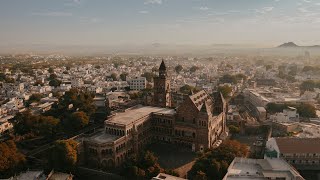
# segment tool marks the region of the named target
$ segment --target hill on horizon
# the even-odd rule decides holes
[[[316,47],[319,48],[320,46],[320,45],[316,45],[306,46],[300,46],[296,44],[293,42],[286,42],[288,43],[284,43],[278,46],[278,48],[293,48],[297,47],[312,48]]]

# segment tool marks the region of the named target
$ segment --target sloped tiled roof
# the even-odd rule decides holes
[[[292,154],[297,153],[320,153],[320,138],[275,138],[276,141],[278,146],[281,153],[288,153]]]

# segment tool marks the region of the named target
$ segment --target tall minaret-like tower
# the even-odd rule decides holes
[[[166,66],[163,59],[159,68],[159,76],[154,78],[154,97],[153,101],[155,106],[162,107],[171,107],[171,96],[170,92],[171,90],[170,83],[170,79],[168,78]]]

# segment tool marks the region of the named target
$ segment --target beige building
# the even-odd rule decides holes
[[[270,138],[266,144],[267,151],[265,156],[270,157],[283,158],[289,163],[294,166],[298,169],[308,169],[313,170],[320,169],[320,138]]]
[[[175,109],[168,107],[171,103],[170,96],[167,96],[167,92],[170,92],[170,89],[159,88],[156,84],[155,88],[158,94],[157,98],[163,98],[163,101],[156,101],[157,106],[146,106],[138,105],[116,114],[106,120],[104,130],[88,137],[82,138],[83,146],[81,151],[83,160],[90,166],[101,168],[109,168],[121,165],[130,154],[134,155],[141,151],[145,145],[155,142],[165,142],[169,144],[177,144],[191,151],[202,151],[212,147],[219,138],[225,131],[225,124],[226,104],[221,94],[216,93],[213,97],[203,90],[198,92],[186,98],[182,104]],[[167,82],[167,78],[163,77],[162,81]],[[160,75],[165,72],[160,72]],[[160,68],[164,66],[163,63]]]

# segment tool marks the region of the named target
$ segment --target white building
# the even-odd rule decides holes
[[[144,77],[137,77],[133,79],[130,79],[129,82],[130,90],[142,90],[146,88],[147,82],[146,78]]]
[[[226,174],[223,180],[265,180],[270,179],[293,180],[304,180],[304,178],[300,175],[298,171],[282,159],[275,158],[271,159],[270,158],[264,159],[256,159],[242,158],[236,157],[230,165]]]
[[[285,109],[284,108],[283,112],[279,113],[275,113],[277,114],[271,116],[270,119],[276,122],[287,122],[292,121],[299,120],[299,114],[297,113],[297,109],[293,107],[289,107]]]

